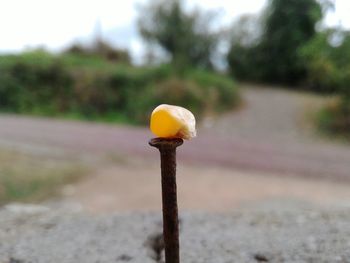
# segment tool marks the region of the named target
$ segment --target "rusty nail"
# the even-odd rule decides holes
[[[161,158],[161,171],[162,193],[163,219],[163,234],[165,249],[165,263],[180,263],[179,248],[179,236],[178,215],[177,198],[176,175],[176,148],[183,144],[183,140],[178,138],[171,139],[161,138],[154,138],[149,141],[150,145],[159,149]]]

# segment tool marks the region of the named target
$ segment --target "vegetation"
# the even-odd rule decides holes
[[[329,1],[307,0],[303,1],[295,0],[288,1],[278,0],[270,0],[266,11],[259,17],[245,16],[236,22],[233,28],[231,46],[227,57],[231,74],[239,79],[268,83],[280,83],[295,87],[303,87],[319,93],[331,93],[341,95],[339,100],[320,112],[318,122],[321,129],[330,132],[350,135],[350,33],[340,28],[325,28],[317,33],[316,26],[321,20],[324,14],[331,6]]]
[[[319,34],[301,50],[301,54],[308,68],[307,80],[308,84],[312,89],[327,92],[331,92],[340,94],[340,98],[337,103],[333,103],[319,114],[319,125],[324,130],[341,134],[350,134],[350,52],[350,32],[337,29],[330,29]]]
[[[106,42],[100,39],[96,39],[95,42],[91,48],[88,48],[83,46],[79,44],[74,44],[66,49],[63,53],[69,54],[87,57],[99,57],[103,58],[108,61],[116,62],[121,63],[130,64],[131,60],[130,55],[127,50],[117,49],[113,47]]]
[[[199,10],[191,13],[186,13],[184,9],[184,5],[182,0],[161,0],[152,2],[143,8],[141,14],[147,14],[147,16],[142,15],[139,20],[139,29],[141,34],[147,41],[160,45],[171,57],[172,64],[178,70],[188,67],[212,68],[212,57],[218,42],[218,32],[212,32],[211,26],[215,16],[211,13],[205,13]]]
[[[190,109],[200,118],[205,113],[211,111],[220,111],[233,106],[238,102],[237,90],[233,81],[224,76],[204,71],[190,70],[178,75],[169,65],[163,65],[156,67],[134,67],[129,65],[108,60],[103,57],[92,54],[67,53],[59,55],[54,55],[41,51],[37,51],[16,55],[0,56],[0,107],[2,111],[53,116],[60,116],[108,121],[123,121],[131,123],[146,123],[152,109],[160,103],[171,103],[181,105]]]
[[[329,29],[320,33],[303,47],[300,51],[300,54],[304,62],[308,69],[308,72],[306,80],[309,87],[315,90],[327,92],[339,92],[347,96],[350,89],[348,89],[350,73],[350,32],[343,31],[339,29]]]
[[[298,54],[298,50],[316,34],[315,29],[316,24],[322,17],[322,10],[320,4],[315,0],[305,0],[301,1],[297,0],[286,1],[282,0],[270,0],[269,4],[263,16],[259,18],[262,28],[252,31],[249,27],[253,18],[241,20],[239,25],[234,28],[234,36],[228,56],[228,62],[230,66],[231,72],[237,78],[262,82],[289,84],[295,84],[303,80],[307,70],[301,60]],[[241,34],[237,34],[237,30],[242,31],[241,26],[247,27],[246,32],[250,34],[248,43],[246,37]]]

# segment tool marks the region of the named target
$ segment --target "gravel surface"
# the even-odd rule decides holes
[[[240,209],[231,214],[185,213],[181,215],[181,257],[183,263],[277,262],[301,263],[306,262],[350,262],[350,207],[318,207],[295,201],[286,200],[284,201],[271,201]],[[51,263],[82,262],[86,263],[135,262],[162,262],[162,253],[159,246],[160,218],[159,214],[131,214],[99,216],[57,210],[53,211],[42,207],[17,205],[4,208],[0,212],[0,263]]]

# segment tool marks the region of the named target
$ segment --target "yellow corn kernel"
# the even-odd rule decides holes
[[[190,139],[196,136],[195,122],[195,118],[193,114],[188,110],[182,107],[164,104],[162,104],[155,108],[152,113],[151,117],[150,126],[151,131],[158,137],[165,138],[175,138]]]

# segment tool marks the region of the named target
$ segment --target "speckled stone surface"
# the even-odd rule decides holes
[[[147,263],[154,262],[155,256],[149,239],[161,227],[161,219],[155,215],[141,214],[132,214],[101,216],[93,216],[88,214],[46,210],[45,208],[36,207],[33,211],[23,211],[3,209],[0,213],[0,263],[57,263],[80,262],[84,263],[123,262]]]
[[[213,214],[188,212],[181,214],[181,262],[185,263],[278,262],[298,263],[309,262],[327,263],[332,262],[350,262],[350,208],[345,206],[328,208],[288,201],[271,201],[244,208],[229,214]],[[162,253],[156,254],[157,238],[161,232],[161,217],[156,213],[137,213],[96,216],[84,213],[50,209],[39,206],[16,205],[0,209],[0,263],[56,263],[81,262],[87,263],[134,262],[162,262]]]

